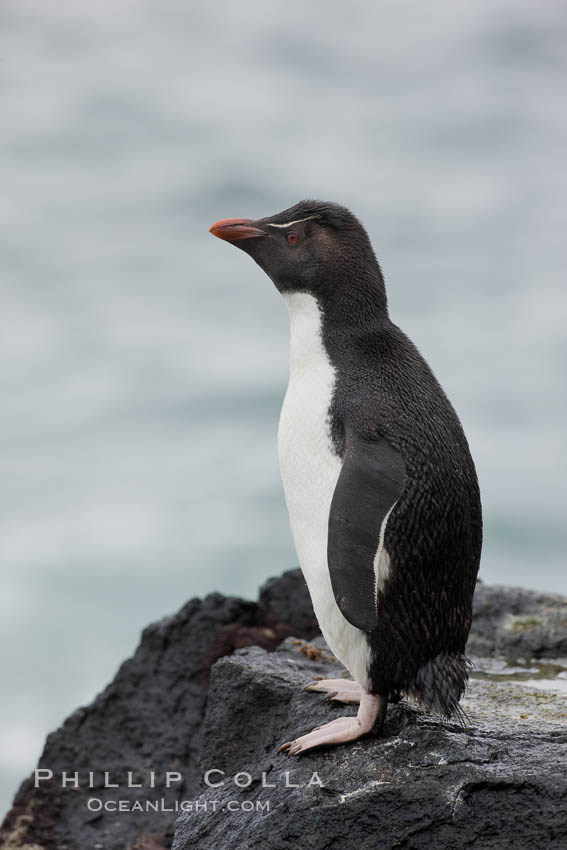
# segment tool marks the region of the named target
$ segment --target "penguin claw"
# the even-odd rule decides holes
[[[278,753],[281,752],[289,757],[293,756],[297,754],[302,751],[302,746],[298,739],[291,741],[284,744],[278,749]]]
[[[286,742],[279,747],[277,752],[285,754],[289,757],[293,756],[297,754],[301,751],[301,745],[298,739],[294,741]]]
[[[302,736],[295,740],[281,745],[277,752],[285,753],[290,757],[299,755],[318,747],[342,743],[356,739],[365,733],[358,722],[356,717],[342,717],[323,725],[316,727],[309,733]]]
[[[302,688],[302,691],[315,692],[324,694],[323,700],[328,701],[333,700],[347,704],[358,704],[360,701],[361,689],[357,682],[347,679],[321,679],[309,683]]]

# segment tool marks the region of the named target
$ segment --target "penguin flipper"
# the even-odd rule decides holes
[[[388,515],[403,492],[407,478],[405,463],[401,454],[382,438],[368,439],[351,430],[347,430],[343,463],[333,496],[329,517],[328,560],[331,582],[337,604],[343,615],[353,626],[370,633],[377,624],[377,577],[375,569],[380,557]]]

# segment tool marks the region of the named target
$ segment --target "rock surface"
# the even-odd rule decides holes
[[[476,588],[473,607],[473,622],[467,646],[468,653],[472,655],[485,655],[500,654],[511,660],[567,657],[567,599],[559,595],[545,594],[534,591],[502,586],[490,586],[479,582]]]
[[[464,847],[524,850],[567,847],[567,705],[563,697],[514,684],[503,687],[502,682],[474,680],[463,705],[472,723],[467,727],[426,716],[405,702],[389,707],[384,733],[380,738],[369,738],[345,746],[312,752],[295,759],[276,754],[278,745],[308,731],[312,726],[356,710],[352,707],[334,705],[300,689],[315,677],[334,678],[345,673],[319,638],[313,643],[318,653],[301,641],[289,639],[271,656],[255,646],[218,661],[213,671],[201,751],[201,775],[212,770],[210,781],[220,784],[203,792],[179,818],[172,850],[258,848],[265,850],[326,850],[331,847],[384,848],[431,848],[453,850]]]
[[[289,770],[303,781],[319,763],[325,787],[275,788],[279,803],[269,812],[224,815],[201,811],[198,817],[181,817],[175,847],[333,847],[324,818],[337,830],[343,822],[359,829],[360,846],[449,847],[457,826],[464,836],[475,817],[491,838],[501,806],[535,805],[527,830],[555,830],[563,843],[546,845],[565,847],[563,768],[557,768],[558,749],[563,745],[561,702],[535,685],[509,685],[510,675],[528,678],[562,671],[561,665],[549,666],[547,659],[567,654],[567,605],[564,599],[515,589],[478,586],[469,652],[491,658],[480,663],[466,703],[474,719],[471,731],[424,717],[404,704],[390,708],[385,738],[293,760],[275,754],[275,745],[341,710],[311,695],[298,695],[296,686],[311,676],[338,669],[325,648],[288,641],[278,652],[269,654],[289,635],[311,638],[317,629],[307,591],[299,570],[292,570],[262,587],[258,603],[215,595],[189,601],[178,613],[146,628],[135,655],[122,665],[112,683],[88,706],[78,709],[47,739],[38,767],[54,771],[54,779],[35,788],[32,777],[24,781],[0,831],[0,848],[38,850],[160,850],[170,847],[178,806],[204,792],[203,771],[213,767],[226,771],[227,787],[205,791],[201,803],[218,798],[219,790],[235,799],[252,800],[257,776]],[[381,799],[399,800],[390,844],[375,843],[388,833],[384,822],[368,813]],[[121,800],[141,811],[89,811],[88,801],[94,798],[112,806]],[[546,659],[547,668],[507,668],[503,659]],[[254,784],[240,791],[227,780],[238,770],[255,774]],[[444,822],[438,845],[419,844],[428,826]],[[61,771],[79,772],[79,789],[61,788]],[[214,672],[204,729],[209,667],[218,659]],[[180,773],[184,779],[166,788],[165,771]],[[447,808],[439,798],[455,800],[453,819],[444,821]],[[162,797],[167,811],[142,810]],[[120,788],[104,788],[104,770]],[[224,834],[229,823],[242,843]],[[143,788],[127,788],[129,770],[132,784],[141,783]],[[496,841],[473,846],[506,847]],[[88,771],[94,771],[93,787],[88,787]],[[500,811],[501,831],[509,828]],[[315,844],[305,840],[307,826]],[[156,787],[149,788],[151,770]],[[425,775],[438,778],[428,785]],[[516,843],[517,850],[533,845]]]
[[[313,622],[302,631],[281,622],[269,607],[273,595],[277,609],[279,588],[273,584],[263,592],[262,604],[212,593],[203,600],[191,599],[177,614],[150,625],[142,633],[141,642],[134,656],[122,664],[114,680],[90,705],[76,710],[57,731],[49,734],[37,768],[53,770],[54,779],[34,787],[33,776],[24,781],[0,830],[0,848],[33,848],[37,850],[82,850],[89,847],[104,850],[159,850],[170,846],[176,812],[135,811],[114,813],[89,811],[87,804],[92,797],[105,803],[121,799],[132,802],[165,797],[166,805],[174,808],[177,801],[197,787],[201,724],[205,712],[209,667],[217,658],[245,645],[258,644],[273,650],[285,636],[296,633],[308,635],[314,634]],[[295,590],[299,611],[308,596],[300,584],[301,570],[293,570],[281,577],[286,588]],[[61,771],[79,772],[79,789],[61,788]],[[165,771],[182,773],[183,781],[165,789]],[[103,787],[105,770],[120,789]],[[131,784],[143,784],[142,789],[127,788],[129,770],[132,774]],[[155,773],[155,789],[148,788],[151,770]],[[90,789],[88,771],[94,772],[94,787]]]

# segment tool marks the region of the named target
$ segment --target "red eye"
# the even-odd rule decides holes
[[[298,235],[294,232],[289,232],[287,235],[287,240],[288,244],[292,245],[296,245],[298,243],[299,239]]]

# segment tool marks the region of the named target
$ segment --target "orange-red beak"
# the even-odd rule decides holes
[[[242,219],[232,218],[217,221],[209,227],[209,232],[221,239],[232,242],[242,239],[254,238],[266,235],[264,231],[254,226],[252,221],[248,219]]]

